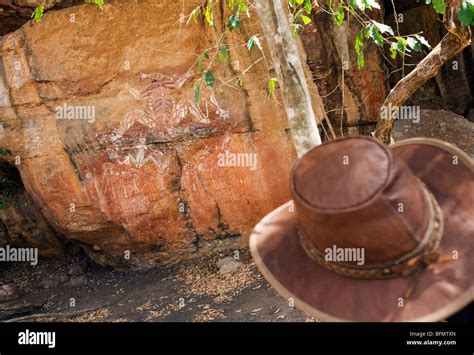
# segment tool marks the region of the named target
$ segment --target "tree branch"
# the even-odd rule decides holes
[[[391,140],[391,135],[394,119],[393,115],[395,111],[394,108],[397,108],[404,104],[412,94],[418,90],[428,80],[436,75],[441,67],[449,60],[460,52],[471,43],[471,32],[469,26],[463,26],[459,23],[453,26],[453,13],[459,10],[450,6],[459,6],[458,2],[454,1],[446,8],[445,22],[448,32],[433,50],[406,76],[401,79],[390,92],[385,100],[381,110],[389,114],[379,118],[375,132],[375,137],[384,143],[389,144]],[[446,21],[449,15],[450,20]]]
[[[321,140],[313,110],[309,93],[297,47],[291,31],[287,17],[280,0],[256,0],[256,8],[267,43],[271,53],[272,59],[278,78],[284,105],[288,118],[291,131],[298,156],[302,156],[309,150],[315,146],[321,144]]]

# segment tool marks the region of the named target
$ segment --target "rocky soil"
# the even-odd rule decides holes
[[[28,321],[49,322],[53,321],[96,322],[118,322],[135,321],[158,322],[180,321],[193,322],[220,321],[275,321],[279,322],[296,321],[318,321],[289,306],[288,301],[278,296],[262,277],[246,251],[227,251],[180,265],[179,267],[162,267],[147,271],[131,272],[121,272],[89,262],[83,256],[72,259],[44,259],[35,267],[28,264],[12,264],[6,269],[0,270],[0,321]]]
[[[393,139],[396,141],[403,139],[419,137],[437,138],[456,145],[462,149],[472,157],[474,157],[474,123],[464,117],[449,111],[441,110],[430,110],[421,110],[419,122],[415,122],[412,120],[399,120],[394,124]]]

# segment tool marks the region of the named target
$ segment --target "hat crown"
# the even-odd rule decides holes
[[[335,144],[327,143],[319,149],[314,149],[307,153],[295,167],[293,174],[294,192],[311,207],[321,210],[334,211],[355,208],[369,201],[389,182],[393,161],[391,152],[382,145],[373,140],[362,137],[356,137],[349,139],[337,140]]]
[[[323,256],[326,250],[358,248],[364,251],[365,258],[364,262],[365,266],[390,264],[399,260],[417,249],[429,230],[433,214],[428,193],[420,182],[400,159],[393,156],[388,147],[369,137],[356,136],[333,140],[314,148],[298,161],[293,168],[291,188],[297,214],[299,230],[304,237]],[[346,260],[350,264],[356,264],[355,260]]]

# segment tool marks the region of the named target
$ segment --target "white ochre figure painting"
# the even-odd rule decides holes
[[[190,82],[194,73],[190,70],[181,75],[156,73],[147,74],[141,73],[139,81],[147,84],[141,89],[125,83],[125,87],[132,97],[139,102],[144,103],[141,107],[130,109],[123,117],[118,128],[113,130],[110,134],[106,134],[99,137],[99,143],[105,146],[110,162],[122,165],[132,165],[139,169],[149,162],[153,163],[159,171],[166,169],[164,159],[158,158],[164,154],[149,143],[165,143],[184,135],[189,135],[198,128],[216,127],[216,120],[220,120],[219,126],[230,117],[228,111],[221,107],[213,94],[206,98],[203,94],[200,104],[196,103],[193,98],[188,97],[186,88],[191,86]]]

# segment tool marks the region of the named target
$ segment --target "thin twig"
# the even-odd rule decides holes
[[[107,306],[101,306],[97,307],[68,313],[43,313],[35,314],[6,320],[3,322],[18,322],[41,318],[47,318],[49,317],[56,318],[63,317],[61,318],[68,317],[72,317],[77,316],[94,311],[105,307]]]

